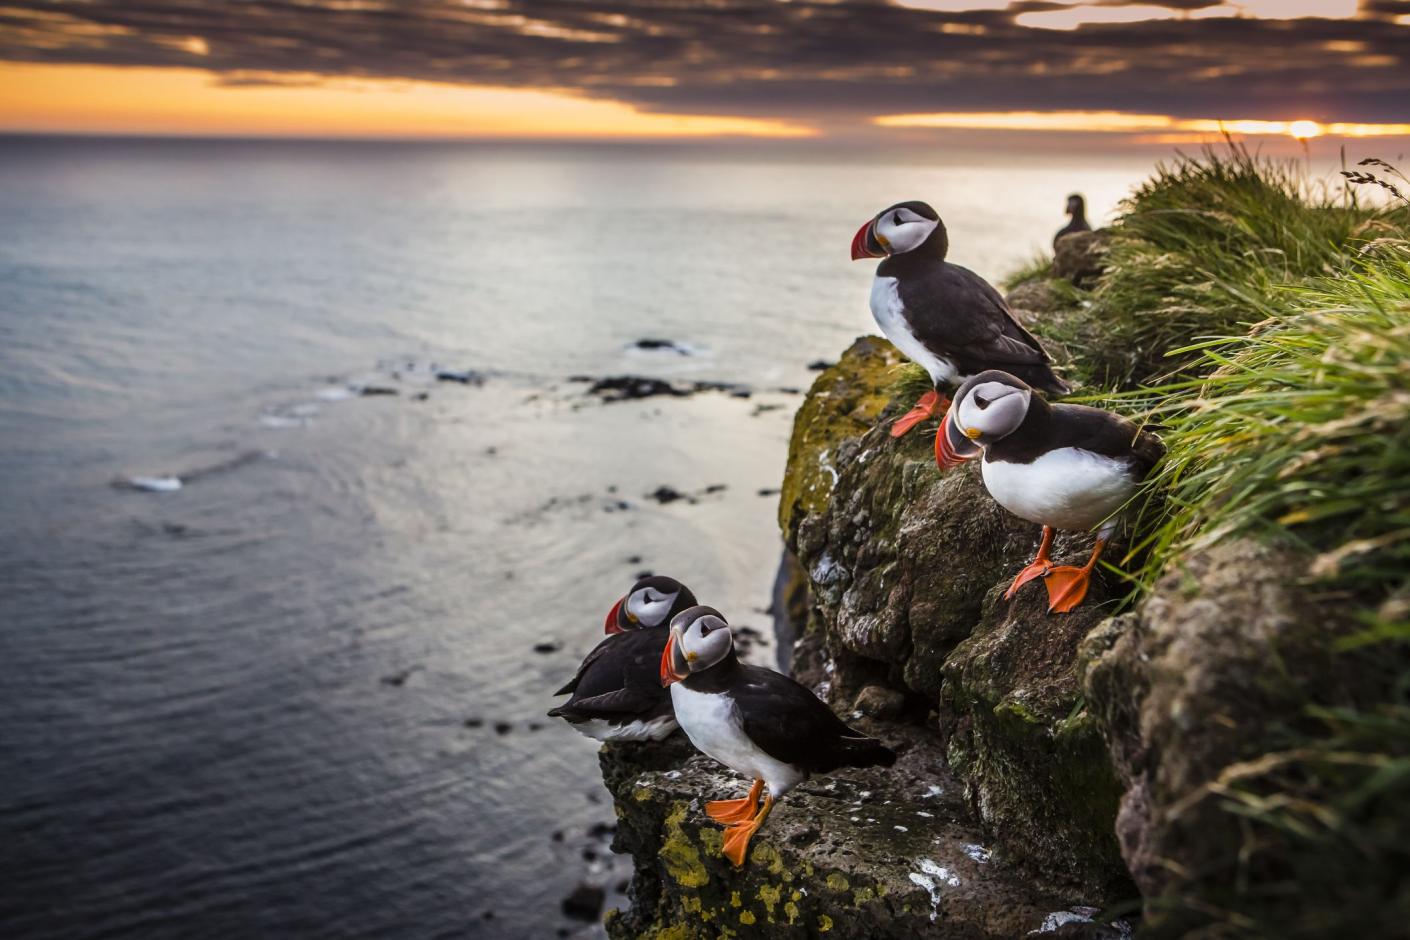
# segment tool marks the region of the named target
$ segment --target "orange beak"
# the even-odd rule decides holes
[[[671,630],[667,643],[664,649],[660,665],[660,680],[664,688],[686,677],[675,670],[675,645],[677,641],[676,631]]]
[[[620,610],[626,599],[625,595],[613,605],[607,616],[604,627],[605,633],[609,635],[624,632],[618,622]]]
[[[935,438],[935,457],[937,465],[941,470],[945,470],[971,459],[982,451],[980,446],[972,443],[968,435],[958,435],[951,421],[951,415],[948,411],[941,422]]]

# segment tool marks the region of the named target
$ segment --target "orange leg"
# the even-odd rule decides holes
[[[733,825],[726,829],[723,845],[723,855],[737,867],[743,866],[751,838],[763,824],[775,803],[771,794],[766,794],[761,808],[756,816],[751,820]]]
[[[728,825],[747,822],[756,814],[758,800],[763,788],[763,781],[756,779],[746,797],[733,800],[709,801],[704,808],[711,819]]]
[[[1056,532],[1052,527],[1044,526],[1040,545],[1034,561],[1020,571],[1005,594],[1005,599],[1012,599],[1021,586],[1036,578],[1048,576],[1053,569],[1049,557],[1049,552]]]
[[[942,411],[948,408],[950,404],[948,398],[942,397],[936,390],[932,390],[921,397],[910,411],[896,420],[890,431],[891,437],[900,437],[916,425],[931,417],[938,411]]]
[[[1106,538],[1098,538],[1087,564],[1080,568],[1069,566],[1056,567],[1052,569],[1046,580],[1050,603],[1049,611],[1053,613],[1064,613],[1069,612],[1079,605],[1086,595],[1090,580],[1090,574],[1097,564],[1106,543]]]

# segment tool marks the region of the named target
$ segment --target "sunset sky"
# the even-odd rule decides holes
[[[0,0],[0,131],[398,137],[641,138],[696,136],[924,140],[940,135],[1047,135],[1055,138],[1169,144],[1207,139],[1223,130],[1287,141],[1294,137],[1410,137],[1410,0],[838,0],[584,3],[561,0],[264,0],[201,3],[190,0],[61,0],[36,4]]]

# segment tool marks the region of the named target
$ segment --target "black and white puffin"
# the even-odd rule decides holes
[[[945,260],[949,248],[947,230],[935,210],[923,201],[907,201],[886,208],[858,230],[851,244],[851,259],[885,258],[877,268],[870,299],[872,313],[883,334],[907,356],[927,370],[935,388],[922,397],[911,411],[893,423],[891,434],[897,438],[925,419],[949,406],[939,390],[961,385],[969,377],[990,368],[1004,368],[1046,393],[1060,395],[1069,391],[1069,386],[1052,371],[1050,358],[1034,336],[1019,323],[998,291],[975,273]]]
[[[1118,414],[1075,404],[1049,404],[1021,379],[994,369],[972,377],[959,389],[937,435],[937,458],[944,467],[983,453],[982,474],[988,493],[1009,512],[1044,527],[1037,557],[1016,576],[1005,596],[1010,599],[1029,580],[1045,578],[1051,612],[1069,612],[1086,596],[1090,576],[1116,524],[1114,517],[1165,452],[1159,438]],[[1056,529],[1099,531],[1090,559],[1083,567],[1053,566],[1048,555]]]
[[[547,712],[550,717],[562,717],[585,735],[601,741],[643,741],[664,739],[677,728],[670,695],[659,682],[659,665],[669,634],[667,627],[672,617],[698,603],[690,590],[673,578],[653,575],[637,581],[629,592],[613,605],[603,626],[608,636],[586,656],[573,678],[554,695],[572,694],[567,702]]]
[[[1081,194],[1073,193],[1067,197],[1066,213],[1070,216],[1069,223],[1054,235],[1053,244],[1055,251],[1058,241],[1064,236],[1078,232],[1091,231],[1091,227],[1085,216],[1085,199]]]
[[[669,637],[660,661],[660,683],[669,688],[679,725],[699,751],[754,781],[747,797],[706,803],[707,815],[726,826],[723,853],[736,866],[743,866],[750,840],[768,816],[775,802],[813,773],[826,773],[841,767],[892,766],[896,755],[881,743],[847,726],[807,688],[775,671],[742,663],[734,651],[731,631],[723,616],[714,608],[699,606],[682,612],[671,621]]]

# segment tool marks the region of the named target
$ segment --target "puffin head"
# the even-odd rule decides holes
[[[851,259],[887,257],[915,252],[943,260],[948,250],[948,239],[946,230],[936,211],[924,201],[907,201],[888,207],[862,226],[851,241]]]
[[[1084,197],[1080,194],[1074,193],[1067,196],[1067,202],[1066,213],[1074,218],[1083,216],[1085,213],[1085,202]]]
[[[664,576],[649,576],[641,579],[634,584],[630,591],[616,602],[608,613],[604,627],[607,634],[619,633],[636,629],[656,627],[668,623],[674,615],[698,603],[692,592],[676,579]]]
[[[1027,417],[1033,394],[1032,388],[1011,374],[997,370],[988,370],[972,377],[963,384],[956,394],[948,416],[953,438],[961,437],[981,447],[989,446],[1014,432]]]
[[[720,612],[707,606],[694,606],[675,616],[671,622],[669,638],[661,660],[660,675],[662,686],[668,686],[690,675],[710,668],[726,658],[733,650],[732,635],[728,624]]]

